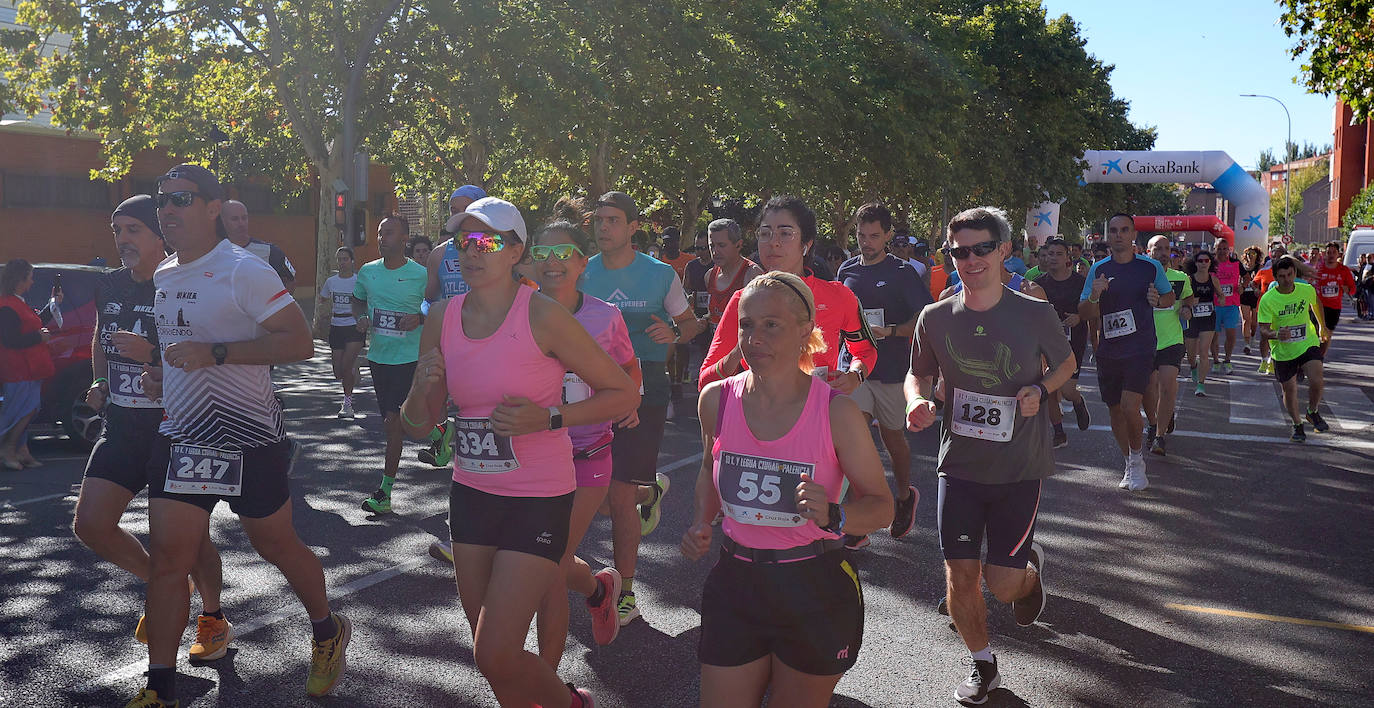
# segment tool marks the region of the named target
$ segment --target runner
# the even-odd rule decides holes
[[[1193,292],[1188,274],[1166,266],[1165,273],[1175,298],[1172,306],[1154,308],[1156,343],[1154,365],[1143,400],[1147,421],[1144,444],[1152,454],[1167,455],[1166,435],[1173,432],[1177,402],[1179,365],[1185,352],[1184,335],[1181,318],[1190,318]],[[1161,263],[1171,263],[1169,239],[1167,235],[1157,235],[1149,241],[1150,257]]]
[[[918,273],[907,263],[888,253],[886,247],[893,237],[891,212],[880,203],[874,202],[860,207],[855,214],[859,255],[847,260],[840,268],[836,278],[858,297],[871,333],[877,338],[878,360],[872,373],[850,396],[870,422],[877,420],[881,440],[892,462],[892,473],[897,491],[895,514],[889,532],[894,539],[909,533],[920,494],[911,482],[911,453],[906,437],[904,384],[912,333],[921,310],[932,301]],[[848,368],[850,356],[841,360],[841,368]]]
[[[420,235],[409,237],[406,242],[405,255],[413,260],[423,266],[427,264],[429,255],[433,249],[433,243],[428,237]]]
[[[472,633],[474,661],[502,705],[589,708],[594,704],[588,691],[563,684],[549,664],[524,649],[524,639],[537,608],[560,572],[558,563],[566,551],[576,482],[569,426],[591,425],[625,415],[634,409],[636,397],[631,379],[562,305],[519,284],[513,273],[526,254],[525,222],[514,204],[490,197],[477,200],[449,221],[462,247],[459,252],[469,292],[433,306],[434,324],[422,333],[423,356],[400,415],[407,435],[424,439],[451,399],[461,412],[454,425],[462,431],[454,462],[449,512],[457,588]],[[561,406],[562,383],[569,369],[594,391],[586,400]]]
[[[1119,212],[1108,219],[1107,240],[1112,256],[1093,264],[1080,297],[1080,316],[1100,321],[1101,341],[1094,347],[1101,398],[1109,407],[1113,435],[1126,461],[1124,475],[1118,487],[1134,491],[1147,489],[1148,481],[1142,447],[1143,421],[1141,415],[1142,400],[1153,366],[1156,349],[1156,335],[1152,307],[1172,307],[1175,297],[1162,265],[1153,259],[1136,254],[1136,234],[1133,216]]]
[[[1242,333],[1244,340],[1243,353],[1247,355],[1252,354],[1252,342],[1257,331],[1256,312],[1259,295],[1256,287],[1255,276],[1263,267],[1263,253],[1257,246],[1249,246],[1241,254],[1240,272],[1242,288],[1240,301],[1242,317]]]
[[[1063,332],[1068,340],[1077,365],[1070,378],[1066,383],[1050,393],[1048,412],[1053,429],[1053,447],[1057,449],[1068,445],[1067,435],[1063,428],[1063,415],[1060,405],[1061,397],[1071,402],[1079,431],[1087,431],[1091,424],[1091,417],[1084,398],[1077,388],[1077,382],[1081,372],[1081,362],[1087,343],[1088,325],[1078,314],[1078,302],[1086,280],[1082,275],[1073,270],[1067,243],[1058,236],[1047,240],[1043,247],[1042,265],[1045,269],[1045,275],[1035,281],[1057,312]]]
[[[696,482],[695,520],[682,539],[681,550],[688,559],[700,560],[712,545],[712,518],[724,511],[721,556],[704,582],[698,660],[701,662],[701,707],[759,706],[768,692],[770,705],[800,708],[828,706],[837,681],[856,663],[863,639],[864,603],[857,573],[842,548],[842,534],[865,535],[892,522],[893,502],[866,424],[855,403],[809,373],[826,344],[814,318],[820,304],[799,276],[775,271],[756,278],[731,302],[738,346],[751,368],[704,389],[698,403],[704,457]],[[849,482],[849,501],[839,504],[843,483]],[[779,228],[765,209],[764,228]]]
[[[160,366],[156,323],[153,312],[154,296],[153,273],[166,255],[157,218],[156,202],[151,196],[139,195],[123,201],[113,212],[111,226],[123,266],[97,280],[95,299],[97,321],[92,344],[92,370],[101,373],[86,393],[86,403],[104,415],[104,428],[88,459],[72,529],[83,544],[105,559],[147,582],[151,575],[150,556],[140,541],[118,524],[130,501],[149,484],[148,466],[162,416],[161,406],[143,393],[141,375],[145,366]],[[189,660],[206,661],[223,657],[232,638],[232,627],[219,607],[222,584],[220,555],[209,538],[208,526],[190,573],[201,592],[202,608],[197,620],[196,642],[190,647]],[[134,636],[146,644],[146,618],[140,617]]]
[[[682,400],[684,384],[689,380],[690,354],[688,347],[690,340],[681,340],[673,343],[668,352],[667,366],[670,378],[670,400]],[[670,226],[665,228],[661,236],[661,249],[657,257],[661,261],[673,267],[680,281],[685,282],[685,267],[696,258],[692,254],[681,251],[681,231],[676,227]]]
[[[1257,293],[1261,296],[1270,289],[1274,287],[1276,283],[1272,270],[1272,264],[1284,255],[1287,255],[1287,250],[1281,241],[1274,241],[1270,247],[1270,259],[1264,268],[1257,272],[1253,280]],[[1274,374],[1273,364],[1270,352],[1270,343],[1268,339],[1260,338],[1261,363],[1257,372],[1261,374]],[[1298,270],[1296,282],[1315,282],[1316,272],[1314,268],[1301,259],[1295,258]]]
[[[1076,363],[1054,307],[1002,286],[1000,274],[1008,249],[1010,227],[1001,211],[979,207],[958,213],[949,223],[945,262],[955,264],[967,288],[959,295],[926,308],[918,320],[906,385],[909,429],[918,432],[937,422],[932,380],[937,374],[945,378],[949,398],[940,428],[939,481],[939,531],[947,578],[947,606],[974,665],[971,674],[955,690],[955,700],[968,705],[982,704],[1002,680],[997,660],[990,646],[981,580],[1001,602],[1011,604],[1017,624],[1028,627],[1039,618],[1047,602],[1042,577],[1045,550],[1033,540],[1043,480],[1054,472],[1049,421],[1041,408],[1048,395],[1070,379]],[[979,562],[985,535],[987,539],[986,559]]]
[[[221,218],[227,238],[235,245],[245,249],[267,262],[278,275],[283,285],[290,292],[295,290],[296,271],[282,249],[276,245],[250,236],[249,216],[246,206],[241,202],[234,200],[226,200],[223,204]]]
[[[1210,348],[1216,334],[1215,311],[1221,288],[1216,275],[1212,270],[1213,256],[1209,251],[1201,250],[1194,253],[1185,269],[1190,277],[1189,285],[1193,293],[1193,300],[1185,334],[1185,347],[1190,366],[1192,380],[1195,386],[1195,397],[1206,397],[1205,384],[1212,367]],[[1267,355],[1267,346],[1264,350]]]
[[[1308,385],[1308,404],[1305,418],[1316,432],[1326,432],[1330,428],[1318,411],[1323,393],[1323,363],[1320,344],[1329,341],[1331,334],[1324,318],[1316,315],[1319,302],[1315,288],[1309,284],[1296,281],[1298,270],[1296,259],[1291,256],[1282,256],[1275,261],[1272,268],[1276,286],[1263,294],[1259,304],[1258,320],[1262,337],[1271,340],[1274,374],[1282,387],[1284,403],[1293,425],[1292,442],[1304,442],[1306,438],[1299,406],[1296,376],[1300,371],[1305,375]],[[1318,332],[1312,332],[1314,323]]]
[[[1224,238],[1215,239],[1215,249],[1213,269],[1221,288],[1216,297],[1215,325],[1218,334],[1212,343],[1211,354],[1214,362],[1220,361],[1219,368],[1223,373],[1228,375],[1233,372],[1232,355],[1241,323],[1240,302],[1241,283],[1240,278],[1240,260],[1234,255],[1232,244]],[[1219,355],[1224,332],[1224,360]]]
[[[1324,258],[1317,266],[1314,282],[1322,308],[1326,329],[1333,335],[1339,321],[1343,305],[1343,296],[1348,294],[1353,298],[1356,293],[1356,282],[1352,271],[1342,263],[1341,245],[1337,240],[1326,243]],[[1330,343],[1330,336],[1321,342],[1321,353],[1323,361],[1327,355]]]
[[[260,259],[216,236],[222,191],[216,176],[201,166],[182,164],[158,179],[159,223],[168,244],[177,253],[156,268],[154,309],[165,379],[157,387],[154,376],[144,376],[145,394],[164,399],[164,416],[149,462],[149,519],[152,574],[147,586],[148,686],[126,705],[130,708],[177,706],[175,683],[176,649],[189,607],[187,577],[203,545],[212,509],[223,499],[237,515],[255,550],[282,572],[312,622],[313,648],[306,693],[316,696],[327,694],[340,679],[353,624],[341,614],[331,613],[320,561],[294,532],[288,476],[290,457],[280,405],[272,394],[268,365],[307,360],[314,351],[309,324],[274,272]]]
[[[617,603],[622,580],[615,568],[605,568],[594,575],[588,563],[574,554],[598,510],[606,500],[612,469],[612,426],[611,422],[569,427],[577,485],[572,507],[567,546],[561,560],[562,573],[557,574],[538,610],[537,631],[541,657],[556,671],[566,644],[569,614],[567,595],[569,588],[583,595],[592,618],[594,640],[601,645],[609,644],[619,634]],[[630,376],[637,390],[642,378],[623,317],[617,308],[577,290],[578,282],[588,263],[587,253],[594,248],[591,238],[573,222],[557,221],[543,227],[530,251],[533,271],[543,293],[564,306],[593,337],[601,347]],[[573,404],[587,399],[592,391],[571,371],[564,376],[562,404]],[[633,411],[617,421],[624,427],[634,427],[638,421]]]
[[[338,418],[352,420],[357,418],[353,403],[353,393],[358,379],[357,359],[366,341],[366,336],[358,327],[352,309],[352,301],[357,279],[353,250],[345,246],[336,250],[338,274],[328,277],[320,290],[316,308],[328,307],[332,309],[328,342],[331,352],[331,365],[334,378],[342,383],[343,401],[338,414]]]
[[[706,275],[714,266],[708,231],[703,229],[697,232],[693,248],[696,257],[684,267],[684,285],[695,316],[699,318],[706,318],[708,325],[695,337],[691,340],[693,368],[690,376],[695,377],[695,373],[699,368],[699,360],[703,358],[711,340],[711,327],[709,323],[709,295],[706,284]]]
[[[758,276],[763,274],[763,270],[755,263],[742,255],[743,233],[738,223],[731,219],[717,219],[708,226],[710,256],[714,265],[705,275],[708,316],[712,324],[719,324],[726,308],[733,295]]]
[[[453,240],[453,234],[444,231],[440,234],[446,238],[432,249],[427,260],[427,282],[425,290],[425,298],[428,303],[433,303],[467,292],[468,288],[462,276],[458,252]],[[487,196],[484,190],[474,185],[464,185],[453,192],[449,205],[450,217],[464,212],[471,203]]]
[[[696,318],[688,304],[681,282],[671,267],[633,250],[630,238],[639,225],[639,211],[632,198],[621,192],[609,192],[598,198],[594,215],[595,233],[600,252],[590,259],[580,287],[581,291],[617,306],[624,317],[643,373],[643,396],[638,409],[639,426],[617,430],[612,446],[613,476],[609,494],[613,536],[614,567],[622,575],[622,591],[617,603],[621,627],[641,616],[633,590],[640,538],[654,530],[660,517],[659,507],[670,483],[668,476],[655,471],[670,399],[669,383],[665,363],[669,345],[677,341],[688,341],[707,326]]]

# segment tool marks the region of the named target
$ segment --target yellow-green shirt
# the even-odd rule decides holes
[[[1163,308],[1154,308],[1155,330],[1158,351],[1184,342],[1183,329],[1178,314],[1184,299],[1192,297],[1193,292],[1189,276],[1182,271],[1166,268],[1165,273],[1175,295],[1175,301],[1171,307]]]
[[[1295,359],[1312,347],[1318,345],[1320,341],[1312,313],[1320,313],[1315,287],[1303,282],[1295,282],[1293,292],[1286,294],[1281,293],[1277,286],[1264,293],[1258,304],[1257,322],[1269,325],[1277,336],[1281,330],[1289,331],[1289,341],[1283,341],[1277,338],[1270,340],[1270,349],[1274,360],[1287,361]]]

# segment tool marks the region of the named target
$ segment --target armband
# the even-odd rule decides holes
[[[906,408],[906,413],[908,416],[921,404],[927,402],[930,400],[922,396],[917,396],[908,402]]]
[[[409,419],[404,409],[404,405],[402,405],[400,410],[401,416],[404,422],[408,424],[414,428],[419,428],[424,427],[419,424]]]
[[[104,382],[108,387],[108,379],[104,377],[99,377],[92,382],[91,387],[95,387]]]

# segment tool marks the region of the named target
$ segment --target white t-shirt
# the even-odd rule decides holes
[[[920,276],[924,278],[927,273],[927,265],[924,263],[915,259],[906,259],[906,262],[914,268]]]
[[[336,274],[327,278],[321,290],[321,295],[332,303],[331,326],[356,326],[356,320],[352,313],[351,305],[357,277],[356,273],[346,279]]]
[[[160,264],[154,275],[156,290],[154,309],[161,348],[180,342],[230,343],[257,339],[268,332],[261,323],[288,306],[296,304],[275,272],[264,260],[224,239],[202,258],[183,264],[175,254]],[[165,417],[158,431],[176,441],[230,449],[257,447],[284,439],[281,407],[273,393],[267,365],[221,365],[186,372],[170,366],[164,368],[163,399]]]

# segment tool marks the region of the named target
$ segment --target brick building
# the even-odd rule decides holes
[[[1329,161],[1332,157],[1332,153],[1325,154],[1293,161],[1289,163],[1282,163],[1271,166],[1269,170],[1258,175],[1261,186],[1271,195],[1282,193],[1290,173],[1296,173],[1300,171]]]
[[[1342,218],[1356,195],[1374,180],[1374,121],[1352,124],[1353,115],[1349,107],[1338,100],[1334,110],[1334,151],[1332,159],[1331,179],[1327,217],[1327,226],[1333,228],[1340,226]]]

